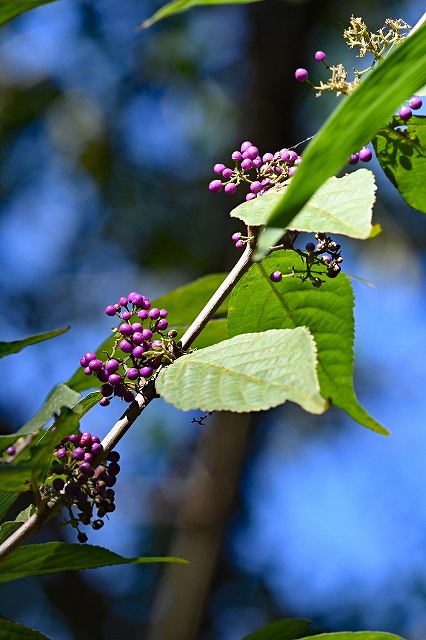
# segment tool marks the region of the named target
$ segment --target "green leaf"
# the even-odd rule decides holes
[[[274,233],[260,236],[256,255],[258,260],[264,256],[270,246],[275,244],[286,228],[292,228],[292,220],[322,184],[344,167],[349,156],[371,140],[402,103],[426,83],[426,22],[421,27],[390,52],[382,62],[366,76],[350,96],[343,98],[339,106],[332,114],[303,153],[303,161],[291,181],[283,196],[271,214],[267,225],[274,228]]]
[[[21,521],[7,521],[0,526],[0,544],[1,544],[20,527],[24,523]]]
[[[21,340],[6,342],[0,342],[0,358],[17,353],[26,347],[58,336],[69,330],[69,327],[65,327],[53,331],[37,334]],[[0,17],[1,15],[1,8],[0,10]]]
[[[288,619],[284,620],[278,620],[266,625],[254,632],[244,637],[242,640],[293,640],[300,637],[307,629],[310,623],[310,621],[298,619]]]
[[[140,25],[141,28],[148,28],[160,20],[177,13],[185,11],[194,6],[203,6],[231,4],[243,4],[261,1],[259,0],[173,0],[165,5],[164,5],[149,18]]]
[[[19,430],[15,435],[22,435],[34,432],[45,425],[53,416],[61,411],[62,407],[68,407],[73,405],[80,399],[80,394],[64,384],[58,384],[48,395],[45,401],[40,409],[33,418],[22,427]]]
[[[0,0],[0,24],[4,24],[13,18],[22,13],[38,7],[51,2],[55,0]]]
[[[80,420],[88,411],[98,404],[100,399],[102,398],[102,394],[99,392],[92,392],[87,395],[83,398],[76,404],[73,407],[73,412],[77,414]]]
[[[221,319],[214,319],[209,322],[198,337],[197,337],[192,346],[197,349],[201,349],[218,343],[228,338],[227,323],[226,317]]]
[[[306,410],[315,413],[322,413],[326,408],[324,400],[320,395],[316,371],[316,350],[312,337],[304,326],[294,330],[279,331],[273,330],[257,334],[244,334],[184,356],[160,372],[156,385],[157,391],[166,401],[183,410],[198,409],[205,411],[223,410],[246,412],[268,409],[290,400],[299,404]]]
[[[353,292],[349,279],[342,273],[335,279],[323,278],[324,282],[319,289],[315,289],[309,281],[303,281],[296,277],[285,277],[278,283],[271,282],[269,275],[275,271],[281,271],[284,275],[290,273],[293,267],[298,270],[304,269],[304,263],[299,255],[291,251],[276,251],[259,263],[253,265],[236,286],[232,293],[228,317],[228,331],[230,336],[274,329],[287,329],[297,327],[307,327],[314,337],[318,352],[318,377],[322,396],[345,411],[357,422],[381,434],[388,434],[386,430],[364,410],[358,402],[353,389],[353,374],[354,358],[353,354],[354,332],[353,305],[354,301]]]
[[[0,519],[3,519],[9,509],[13,504],[18,496],[18,492],[14,494],[9,492],[4,491],[3,488],[0,491]]]
[[[49,638],[40,632],[18,623],[7,620],[3,618],[0,618],[0,640],[49,640]]]
[[[371,221],[376,189],[373,173],[366,169],[360,169],[341,178],[332,177],[317,191],[292,221],[292,228],[300,231],[313,232],[324,232],[344,235],[355,238],[364,239],[368,238],[372,229]],[[282,197],[282,190],[271,190],[260,197],[243,203],[231,211],[231,217],[236,217],[244,221],[247,225],[258,226],[266,224],[270,215]]]
[[[149,557],[125,558],[102,547],[89,545],[71,544],[60,542],[48,542],[50,543],[26,545],[13,551],[0,563],[0,583],[34,575],[46,575],[61,571],[91,569],[107,566],[127,564],[160,563],[171,562],[175,563],[186,564],[186,560],[168,557]]]
[[[167,308],[169,314],[168,318],[170,327],[178,330],[178,336],[182,335],[188,326],[196,317],[223,281],[227,274],[220,273],[218,274],[210,274],[178,288],[152,301],[152,306],[160,308]],[[102,385],[95,376],[87,376],[83,374],[83,369],[80,365],[66,384],[77,392],[92,388],[98,388]],[[111,353],[115,339],[114,335],[110,335],[95,351],[100,355],[105,351]],[[229,299],[229,295],[216,313],[214,317],[226,315]],[[216,328],[210,327],[208,331],[211,340],[215,341],[215,335],[222,335],[223,331],[217,326]],[[201,339],[199,343],[206,344]],[[117,319],[116,324],[120,324]],[[221,333],[216,334],[216,330]]]
[[[364,631],[359,632],[347,632],[327,633],[301,638],[299,640],[404,640],[399,636],[384,632]]]
[[[393,129],[401,123],[395,119],[386,127],[380,130],[373,142],[377,157],[382,168],[386,175],[409,205],[426,214],[426,117],[414,116],[409,120],[407,130]]]

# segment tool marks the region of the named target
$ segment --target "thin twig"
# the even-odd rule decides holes
[[[244,252],[234,267],[197,317],[184,334],[180,342],[182,349],[187,349],[201,332],[238,281],[251,265],[259,228],[249,228],[248,233],[250,240],[247,244]],[[158,396],[155,389],[155,380],[153,379],[144,386],[143,393],[138,394],[135,399],[125,412],[113,426],[102,441],[103,451],[102,458],[106,457],[117,444],[151,401]],[[7,538],[0,546],[0,561],[28,538],[35,534],[60,507],[61,503],[61,497],[57,496],[28,518],[23,525]]]

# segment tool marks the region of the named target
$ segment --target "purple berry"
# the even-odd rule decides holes
[[[52,485],[55,491],[60,492],[64,487],[65,483],[63,479],[61,478],[55,478],[52,483]]]
[[[234,243],[238,241],[242,235],[241,232],[235,232],[231,237],[231,238]]]
[[[120,470],[120,465],[116,462],[111,462],[108,467],[108,473],[113,476],[117,476],[119,474]]]
[[[96,354],[92,352],[87,352],[84,357],[86,360],[87,364],[89,364],[92,360],[96,359]]]
[[[242,156],[241,152],[239,151],[234,151],[231,156],[232,159],[236,161],[241,160]]]
[[[222,182],[219,180],[214,180],[210,182],[209,186],[209,190],[214,193],[220,192],[222,189]]]
[[[320,50],[315,53],[314,57],[316,61],[321,62],[325,60],[326,58],[326,53]]]
[[[274,282],[278,282],[282,280],[282,273],[279,271],[274,271],[274,272],[270,274],[270,280]]]
[[[233,174],[233,170],[229,168],[225,168],[222,172],[222,176],[226,179],[230,179]]]
[[[158,319],[160,316],[160,311],[158,308],[154,307],[149,312],[149,317],[152,319]]]
[[[134,301],[134,296],[140,295],[135,291],[133,291],[129,293],[127,297],[129,302],[133,303]]]
[[[348,159],[348,163],[351,165],[354,165],[358,163],[359,157],[358,153],[354,153],[356,154],[352,154]]]
[[[293,166],[289,168],[288,173],[288,174],[290,177],[294,175],[296,172],[298,168],[297,166]]]
[[[139,376],[139,372],[137,368],[131,367],[133,368],[129,368],[126,373],[128,379],[131,380],[136,380]]]
[[[83,448],[81,447],[76,447],[72,453],[72,458],[76,460],[84,460],[84,456],[85,452]]]
[[[111,316],[111,317],[116,315],[117,311],[115,305],[108,305],[105,309],[105,311],[106,315]]]
[[[157,323],[156,324],[156,329],[160,331],[163,331],[167,329],[168,327],[168,321],[165,319],[159,319]]]
[[[73,434],[69,436],[68,435],[68,439],[72,444],[76,445],[80,443],[81,435],[82,434]]]
[[[244,242],[242,240],[238,240],[235,244],[235,247],[238,249],[240,249],[244,247]]]
[[[150,329],[143,329],[142,332],[143,339],[147,341],[151,340],[153,333]],[[159,316],[160,318],[161,313],[160,311],[158,318]],[[154,309],[153,310],[154,312]]]
[[[225,165],[220,163],[218,163],[214,165],[213,169],[214,173],[218,174],[218,175],[222,173],[222,172],[225,168]]]
[[[98,359],[94,359],[89,362],[89,367],[93,372],[97,372],[101,371],[103,367],[103,363],[102,361]]]
[[[133,329],[130,323],[124,323],[120,325],[119,330],[119,331],[123,336],[128,337],[132,335],[133,333]]]
[[[308,72],[306,69],[302,68],[298,68],[295,72],[295,77],[297,81],[303,82],[307,80],[309,76]]]
[[[311,242],[310,242],[305,245],[305,248],[308,253],[309,251],[309,253],[314,251],[315,249],[315,244]]]
[[[91,369],[88,367],[87,366],[84,370],[84,374],[87,376],[91,375],[92,373]]]
[[[372,153],[370,149],[365,147],[364,147],[359,151],[358,155],[360,160],[364,162],[367,162],[371,160],[372,158]]]
[[[108,373],[103,369],[96,374],[96,375],[99,381],[102,382],[107,382],[108,378]]]
[[[288,162],[290,159],[290,153],[288,149],[282,149],[279,153],[280,157],[283,162]]]
[[[152,347],[153,349],[162,348],[163,342],[162,344],[162,340],[158,339],[152,342]]]
[[[246,141],[242,143],[240,148],[241,152],[242,153],[243,153],[253,144],[249,141]]]
[[[409,120],[412,116],[412,112],[410,108],[405,106],[404,106],[400,109],[399,114],[400,118],[405,122]]]
[[[136,346],[132,351],[132,355],[136,358],[140,358],[146,350],[144,347],[145,346]]]
[[[131,318],[132,314],[130,312],[126,311],[125,311],[123,312],[122,312],[121,316],[123,320],[129,320]]]
[[[160,309],[160,316],[161,318],[165,318],[168,317],[168,311],[165,309]]]
[[[128,403],[132,402],[133,401],[135,397],[134,393],[129,390],[126,390],[123,396],[124,401]]]
[[[79,465],[79,469],[82,474],[87,475],[91,475],[93,474],[93,470],[89,462],[83,462]]]
[[[411,109],[416,110],[420,109],[422,105],[422,101],[419,97],[415,96],[414,96],[408,103],[411,108]]]
[[[11,456],[15,455],[16,451],[15,447],[14,446],[10,446],[6,449],[6,453]]]
[[[148,311],[144,309],[145,310],[138,311],[137,316],[142,319],[146,319],[150,316],[148,316]]]
[[[103,451],[103,448],[101,444],[96,442],[94,443],[93,443],[91,447],[91,451],[92,455],[96,456],[97,455]]]
[[[83,356],[80,360],[80,364],[84,369],[87,365],[87,362],[85,357]]]
[[[269,153],[265,153],[262,158],[262,161],[265,163],[272,161],[274,158],[273,154]]]
[[[109,383],[113,386],[116,386],[122,382],[122,378],[119,374],[113,373],[115,374],[111,374],[108,379]]]
[[[229,195],[233,195],[236,192],[237,188],[235,184],[234,183],[230,183],[224,186],[224,192]]]
[[[116,373],[116,372],[119,368],[120,364],[119,363],[116,359],[110,359],[105,362],[105,369],[108,373],[109,374]]]
[[[259,193],[260,190],[261,192],[262,187],[261,183],[258,181],[254,181],[250,186],[250,191],[255,194]]]
[[[256,195],[252,193],[248,193],[245,198],[246,201],[249,201],[257,197],[256,196]]]
[[[244,171],[252,169],[253,165],[252,160],[248,158],[245,158],[241,163],[241,167]]]
[[[153,368],[149,366],[145,366],[140,369],[140,375],[145,378],[147,378],[151,376],[153,372]]]
[[[136,345],[140,345],[144,342],[143,333],[139,332],[135,332],[133,335],[132,339],[134,344]]]
[[[86,543],[88,539],[88,536],[83,532],[78,532],[77,539],[79,543]]]
[[[87,452],[84,455],[84,461],[90,463],[91,463],[93,459],[93,455],[91,453]]]
[[[127,298],[125,297],[120,297],[119,302],[119,303],[121,306],[125,306],[128,302]]]
[[[259,154],[257,147],[253,146],[248,147],[245,152],[249,155],[248,156],[251,160],[255,160]]]
[[[108,461],[113,462],[118,462],[120,459],[120,455],[118,451],[113,450],[110,453],[107,457]]]
[[[128,353],[132,352],[133,347],[132,343],[127,340],[122,340],[119,345],[120,350],[124,352],[124,353]]]

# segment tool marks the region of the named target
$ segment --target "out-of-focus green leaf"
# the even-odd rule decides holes
[[[153,563],[175,563],[186,564],[186,560],[180,558],[164,557],[149,557],[125,558],[107,549],[98,546],[74,544],[59,542],[48,542],[50,543],[26,545],[11,552],[0,564],[0,583],[34,575],[46,575],[61,571],[89,569],[115,565]]]
[[[77,404],[73,406],[73,410],[78,416],[80,420],[88,411],[98,404],[100,399],[102,398],[102,394],[99,392],[92,392],[80,400]]]
[[[55,337],[61,335],[69,330],[69,326],[52,331],[38,334],[20,340],[8,342],[0,342],[0,358],[17,353],[26,347]]]
[[[49,638],[43,634],[24,625],[1,618],[0,619],[0,640],[49,640]]]
[[[272,233],[260,235],[256,256],[260,260],[268,251],[270,246],[276,244],[286,228],[292,228],[292,220],[322,184],[329,178],[341,170],[350,155],[369,142],[403,102],[417,91],[426,81],[426,22],[423,25],[390,52],[382,62],[366,76],[350,96],[345,97],[308,146],[303,154],[303,161],[292,179],[290,184],[268,220],[268,226],[274,229]]]
[[[15,501],[19,494],[17,493],[5,492],[2,487],[0,491],[0,519],[3,519],[9,509]]]
[[[274,330],[240,335],[207,348],[185,355],[161,371],[156,382],[156,390],[166,401],[183,410],[198,409],[205,411],[226,410],[240,412],[264,410],[282,404],[287,400],[295,402],[311,413],[322,413],[327,406],[320,394],[316,370],[316,349],[312,337],[305,327],[281,331]]]
[[[301,638],[299,640],[405,640],[399,636],[384,632],[362,631],[360,632],[347,632],[327,633]]]
[[[391,121],[390,125],[379,130],[373,143],[380,164],[386,175],[409,205],[426,214],[426,117],[413,116],[407,124],[407,128],[403,130],[399,129],[395,130],[395,126],[402,124],[396,118]]]
[[[146,28],[151,26],[160,20],[170,16],[187,10],[195,6],[223,5],[226,4],[244,4],[261,1],[259,0],[172,0],[172,1],[163,6],[148,19],[143,22],[140,26],[142,28]]]
[[[56,0],[0,0],[0,24],[3,24],[9,21],[13,18],[22,13],[38,7],[49,3]]]
[[[353,293],[349,279],[344,274],[340,274],[334,279],[330,279],[325,276],[325,267],[315,268],[324,281],[320,289],[315,289],[309,281],[304,281],[296,277],[283,277],[280,282],[271,282],[269,275],[275,271],[281,271],[284,275],[291,274],[293,267],[299,271],[304,271],[304,264],[300,256],[292,251],[275,251],[260,263],[253,265],[233,290],[228,315],[228,331],[231,336],[273,329],[287,329],[297,327],[307,327],[314,337],[318,353],[318,375],[322,396],[348,413],[355,421],[383,435],[389,433],[368,414],[358,402],[353,388],[353,368],[354,364],[353,347],[354,340]]]
[[[369,237],[372,229],[371,223],[376,187],[373,173],[366,169],[361,169],[339,178],[333,177],[326,181],[296,216],[292,221],[292,229],[308,232],[322,232],[345,235],[354,238],[365,239]],[[274,189],[255,199],[244,202],[231,211],[230,216],[242,219],[247,225],[256,226],[265,225],[282,196],[283,191]]]
[[[310,623],[309,621],[301,619],[286,619],[284,620],[278,620],[268,624],[267,625],[244,637],[242,640],[295,640],[305,633]]]

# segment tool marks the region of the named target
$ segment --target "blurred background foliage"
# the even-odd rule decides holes
[[[69,377],[84,352],[94,349],[108,334],[109,325],[102,308],[134,289],[155,297],[198,276],[230,268],[236,256],[230,236],[237,229],[226,214],[238,201],[208,192],[214,162],[223,162],[247,138],[265,152],[292,145],[314,134],[337,102],[332,95],[319,99],[294,80],[294,69],[304,65],[320,76],[312,54],[323,48],[331,61],[357,64],[340,36],[352,14],[362,16],[374,31],[390,16],[415,24],[422,11],[420,1],[272,0],[251,5],[195,8],[140,32],[135,27],[162,4],[129,0],[61,0],[19,16],[0,31],[0,274],[4,311],[0,319],[3,341],[71,324],[71,332],[2,361],[0,409],[2,432],[14,431],[34,414],[53,385]],[[313,632],[378,628],[419,640],[426,636],[426,540],[424,398],[424,294],[426,225],[422,215],[409,208],[376,167],[380,195],[374,216],[385,232],[373,242],[343,241],[346,271],[375,282],[376,290],[353,280],[356,297],[356,388],[363,403],[393,433],[387,440],[363,429],[335,410],[316,418],[290,405],[265,413],[248,415],[215,414],[199,427],[196,413],[184,414],[160,402],[153,403],[120,445],[123,469],[117,486],[117,509],[106,528],[89,536],[91,541],[126,555],[182,555],[190,560],[189,567],[122,567],[24,580],[0,587],[0,614],[40,629],[54,640],[114,640],[121,637],[154,640],[235,640],[274,618],[296,616],[311,618]],[[123,409],[119,402],[108,410],[96,408],[83,421],[82,428],[103,436]],[[75,539],[55,521],[37,539]]]

